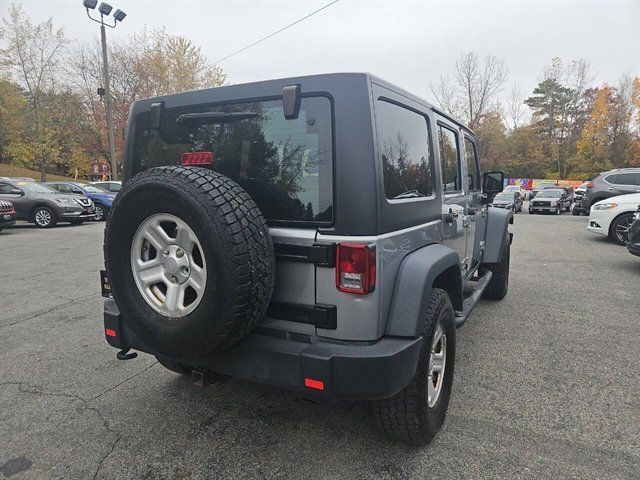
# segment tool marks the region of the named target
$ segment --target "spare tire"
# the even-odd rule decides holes
[[[253,199],[236,183],[223,175],[203,168],[171,166],[150,169],[137,175],[127,182],[115,200],[106,226],[104,250],[106,267],[112,286],[112,292],[125,321],[144,342],[159,354],[178,359],[185,358],[196,359],[227,348],[246,336],[264,316],[273,292],[275,269],[275,260],[272,241],[265,220]]]

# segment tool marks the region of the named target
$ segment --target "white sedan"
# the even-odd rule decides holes
[[[640,204],[640,193],[612,197],[598,202],[591,206],[587,230],[607,236],[623,246],[628,242],[628,234],[634,215]]]

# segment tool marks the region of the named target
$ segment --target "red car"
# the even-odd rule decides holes
[[[14,224],[16,220],[16,212],[12,203],[4,200],[0,200],[0,231]]]

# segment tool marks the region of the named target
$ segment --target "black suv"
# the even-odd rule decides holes
[[[593,179],[587,183],[586,191],[582,199],[582,209],[587,212],[593,204],[601,200],[615,196],[640,192],[640,168],[625,168],[621,169],[616,169],[601,173]]]
[[[464,324],[480,297],[499,300],[507,294],[513,210],[488,208],[494,194],[502,191],[503,175],[492,171],[481,176],[474,133],[412,94],[367,74],[332,74],[276,80],[185,93],[135,102],[131,109],[124,167],[124,185],[115,200],[105,233],[103,288],[105,336],[121,360],[134,357],[133,349],[154,355],[163,366],[203,384],[223,374],[287,388],[319,401],[364,400],[372,402],[374,417],[387,433],[412,443],[429,443],[444,421],[453,381],[457,328]]]

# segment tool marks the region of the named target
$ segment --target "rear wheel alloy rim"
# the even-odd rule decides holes
[[[446,361],[446,335],[441,324],[439,323],[434,334],[430,350],[428,370],[427,395],[428,407],[433,409],[439,398],[443,387]]]
[[[50,224],[52,219],[50,214],[47,210],[41,209],[43,210],[38,210],[35,215],[35,219],[36,223],[40,226],[46,226]]]
[[[197,237],[191,228],[182,219],[170,214],[154,214],[146,219],[140,226],[134,235],[131,251],[131,262],[133,277],[140,293],[149,306],[165,317],[179,318],[189,314],[198,306],[205,292],[207,273],[203,250]]]
[[[618,222],[615,228],[615,233],[620,242],[627,243],[628,241],[628,236],[633,219],[632,217],[628,217],[630,218],[625,218]]]
[[[95,212],[96,216],[95,219],[98,220],[102,220],[103,216],[104,216],[104,212],[101,206],[95,206]]]

